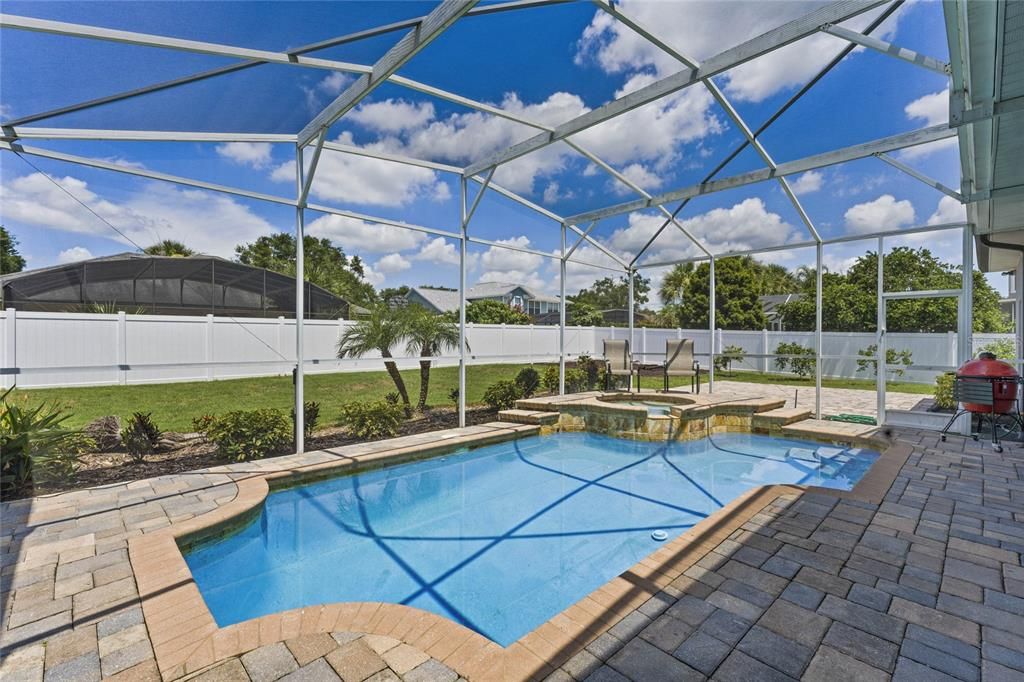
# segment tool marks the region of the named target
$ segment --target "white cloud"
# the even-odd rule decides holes
[[[904,111],[907,117],[912,120],[923,119],[926,126],[934,126],[948,121],[949,96],[949,88],[945,90],[923,96],[911,102],[905,106]]]
[[[794,181],[790,183],[793,192],[798,195],[806,194],[815,192],[821,189],[824,176],[821,172],[812,170],[802,174]]]
[[[234,142],[217,145],[216,150],[218,155],[240,165],[244,165],[256,168],[263,168],[271,163],[272,145],[268,143]]]
[[[388,206],[404,206],[420,199],[443,201],[451,198],[449,187],[433,170],[324,149],[321,155],[311,191],[312,196],[322,200],[350,204]],[[276,166],[270,175],[273,181],[295,183],[295,164],[293,160]],[[352,134],[346,131],[337,138],[338,143],[355,146]],[[365,145],[366,149],[386,152],[387,142]]]
[[[516,283],[544,290],[548,285],[539,272],[546,259],[539,255],[492,246],[479,256],[478,263],[482,273],[477,278],[477,282],[499,282]],[[502,240],[496,240],[498,244],[506,244],[523,248],[531,248],[531,243],[528,237],[522,235]]]
[[[307,226],[307,233],[312,236],[326,238],[350,253],[396,253],[417,247],[425,238],[423,233],[393,226],[376,224],[353,218],[331,214],[317,218]]]
[[[755,248],[783,243],[792,240],[794,228],[778,214],[768,211],[760,198],[752,197],[727,208],[718,208],[680,221],[681,225],[715,253]],[[628,216],[628,227],[617,230],[611,236],[610,243],[612,252],[634,256],[647,242],[666,219],[661,215],[652,213],[633,213]],[[670,260],[699,255],[698,248],[676,227],[669,224],[642,258],[646,262]]]
[[[375,287],[381,287],[385,282],[386,278],[384,274],[368,264],[364,264],[364,275],[363,279]]]
[[[755,0],[727,3],[702,1],[680,2],[647,2],[643,0],[622,0],[617,4],[624,13],[657,34],[661,39],[693,59],[702,60],[815,9],[817,4],[802,1],[766,2]],[[728,94],[738,100],[758,102],[782,91],[802,85],[814,75],[845,46],[837,38],[819,33],[728,71],[720,77]],[[577,64],[592,59],[607,73],[625,73],[653,69],[660,78],[683,69],[679,62],[603,11],[597,11],[578,43]],[[843,23],[850,28],[861,29],[879,12],[875,10]],[[873,34],[882,38],[895,27],[896,14],[886,22],[884,29]]]
[[[622,175],[636,185],[648,191],[655,190],[661,187],[664,183],[662,178],[642,164],[638,163],[634,163],[627,166],[620,171]],[[616,194],[621,196],[635,194],[634,190],[624,183],[612,178],[609,182],[609,188]]]
[[[542,197],[543,202],[547,204],[553,204],[565,199],[570,199],[576,196],[572,190],[563,190],[559,182],[555,181],[550,181],[544,191]]]
[[[396,253],[392,253],[379,259],[374,266],[374,269],[386,275],[401,272],[409,269],[412,265],[409,260]]]
[[[411,257],[413,260],[433,263],[438,264],[450,264],[458,265],[460,259],[459,252],[455,245],[449,242],[442,237],[436,237],[423,245],[419,252]]]
[[[884,194],[871,201],[857,204],[848,209],[844,214],[847,230],[854,233],[867,233],[894,229],[912,224],[915,219],[915,211],[910,201],[906,200],[897,201],[891,194]]]
[[[75,246],[61,251],[58,255],[57,263],[61,264],[72,263],[93,258],[93,255],[89,249],[79,246]]]
[[[435,112],[433,104],[428,102],[415,103],[402,100],[389,99],[381,101],[363,104],[348,114],[347,118],[368,128],[387,133],[395,133],[422,127],[434,118]]]
[[[146,183],[138,189],[128,192],[122,201],[111,201],[94,192],[84,180],[70,176],[54,178],[59,184],[139,245],[146,246],[162,239],[177,240],[202,253],[231,257],[236,244],[255,239],[274,230],[272,225],[245,205],[226,195],[195,189],[184,189],[158,182]],[[106,224],[90,213],[39,172],[5,181],[0,188],[0,220],[6,223],[19,223],[76,233],[94,235],[129,244]]]
[[[945,90],[925,95],[911,102],[904,107],[904,111],[909,121],[922,122],[926,126],[932,126],[946,123],[948,119],[949,99],[949,88]],[[899,150],[899,157],[906,160],[917,159],[958,145],[957,137],[951,137],[940,141]]]
[[[966,207],[951,196],[943,196],[939,201],[936,210],[927,220],[927,225],[933,225],[962,222],[966,221]]]
[[[327,75],[311,87],[305,86],[300,86],[305,95],[306,108],[311,113],[318,113],[326,104],[328,98],[332,99],[341,93],[354,79],[352,75],[336,71]]]

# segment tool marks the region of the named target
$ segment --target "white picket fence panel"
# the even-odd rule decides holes
[[[246,318],[29,312],[0,310],[0,385],[27,388],[196,381],[290,374],[295,362],[295,321],[282,318]],[[472,363],[525,363],[558,361],[559,327],[468,324],[467,333]],[[383,368],[378,353],[356,359],[338,360],[334,353],[340,335],[354,322],[339,320],[311,320],[305,322],[305,373],[360,371]],[[891,334],[886,338],[890,348],[912,351],[914,365],[951,366],[957,364],[956,334]],[[876,342],[873,333],[824,333],[823,355],[855,356],[823,360],[823,373],[830,377],[871,378],[856,364],[857,351]],[[739,346],[749,355],[772,354],[781,342],[795,342],[814,348],[813,332],[719,331],[714,334],[717,353],[728,346]],[[697,357],[706,367],[711,339],[709,330],[639,328],[634,331],[633,347],[639,358],[657,361],[663,355],[667,339],[694,338]],[[570,358],[582,354],[601,355],[603,339],[627,339],[626,328],[569,326],[565,331],[565,348]],[[773,358],[749,357],[735,367],[741,370],[775,371]],[[931,384],[937,370],[907,370],[902,380]],[[1010,334],[976,334],[972,342],[974,351],[998,339],[1014,339]],[[416,367],[416,360],[399,352],[401,366]],[[458,364],[453,354],[434,360],[439,365]]]

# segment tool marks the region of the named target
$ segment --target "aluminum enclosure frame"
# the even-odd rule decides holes
[[[560,261],[559,393],[564,393],[567,264],[576,263],[624,275],[628,282],[628,331],[632,341],[635,327],[634,277],[642,270],[708,260],[710,269],[709,326],[711,337],[708,371],[710,390],[714,391],[715,333],[715,261],[723,258],[814,246],[816,269],[815,351],[816,414],[821,417],[822,296],[823,246],[877,238],[879,247],[879,312],[883,311],[882,266],[884,237],[961,228],[964,234],[964,275],[961,287],[960,349],[970,349],[971,225],[964,223],[886,230],[874,234],[823,240],[786,180],[788,175],[873,156],[962,203],[975,201],[889,156],[888,152],[953,137],[970,119],[905,133],[776,165],[758,136],[857,45],[949,77],[950,65],[869,36],[904,0],[838,0],[698,63],[680,52],[607,0],[592,0],[597,7],[679,62],[684,69],[558,126],[547,126],[512,112],[397,75],[396,71],[431,41],[464,17],[508,11],[537,11],[565,0],[522,0],[475,7],[477,0],[444,0],[427,15],[345,35],[282,52],[262,50],[0,14],[0,29],[33,31],[244,59],[236,64],[0,123],[0,151],[27,154],[296,208],[296,361],[295,384],[296,452],[303,452],[303,297],[305,209],[439,236],[459,242],[459,425],[465,426],[467,350],[465,336],[467,246],[472,243],[528,253]],[[222,75],[266,63],[360,74],[359,78],[295,135],[53,128],[26,124]],[[706,88],[743,135],[745,141],[700,184],[653,196],[572,138],[574,134],[697,83]],[[462,167],[353,147],[327,139],[328,129],[384,81],[538,129],[538,135]],[[198,142],[256,142],[295,145],[296,196],[286,198],[24,145],[22,139]],[[309,202],[323,150],[430,169],[459,176],[460,223],[457,231],[416,225]],[[746,251],[713,253],[676,218],[691,198],[767,181],[778,183],[812,238],[805,242],[767,246]],[[567,217],[558,215],[494,182],[499,165],[560,141],[641,197],[637,200]],[[847,47],[761,127],[752,131],[713,80],[715,76],[821,31],[847,43]],[[469,230],[474,213],[488,189],[554,221],[560,234],[560,249],[551,253],[474,237]],[[666,219],[639,253],[616,254],[591,234],[600,219],[651,208]],[[375,65],[369,66],[307,56],[310,52],[411,28]],[[659,235],[671,224],[690,240],[700,255],[660,263],[640,262]],[[716,174],[746,146],[754,147],[766,168],[717,180]],[[861,34],[842,27],[839,23],[880,6],[884,11]],[[602,265],[573,257],[583,242],[600,252],[610,262]],[[468,195],[471,181],[479,186],[474,199]],[[304,161],[311,145],[311,162],[307,171]],[[573,245],[566,243],[570,233],[576,234]],[[682,201],[674,211],[665,204]],[[883,379],[879,399],[884,401]]]

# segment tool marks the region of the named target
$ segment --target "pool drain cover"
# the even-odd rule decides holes
[[[667,533],[662,530],[656,530],[651,533],[651,537],[655,540],[660,541],[667,539]]]

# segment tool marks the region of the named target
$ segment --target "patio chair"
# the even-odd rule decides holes
[[[632,381],[633,365],[628,340],[609,340],[604,340],[605,376],[605,390],[610,390],[613,377],[627,376],[629,392],[632,388]]]
[[[675,340],[666,341],[666,357],[664,365],[664,391],[669,391],[669,377],[691,377],[691,392],[700,392],[700,364],[694,360],[694,341],[691,339]]]

